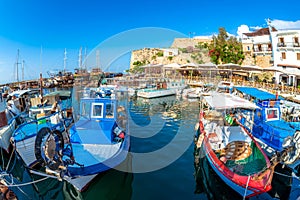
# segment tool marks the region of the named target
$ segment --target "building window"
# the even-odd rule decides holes
[[[299,47],[299,38],[298,37],[294,37],[294,47]]]
[[[250,51],[250,46],[247,46],[247,50]]]
[[[284,38],[282,37],[280,38],[279,39],[279,43],[284,43]]]
[[[268,51],[272,51],[272,44],[268,44]]]
[[[281,58],[284,59],[286,59],[286,53],[284,52],[281,53]]]
[[[297,53],[297,60],[300,60],[300,53]]]
[[[262,47],[261,44],[258,44],[258,51],[262,51]]]
[[[280,47],[284,47],[284,38],[282,36],[280,39],[279,37],[278,46]]]

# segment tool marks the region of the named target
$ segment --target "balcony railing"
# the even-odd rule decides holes
[[[278,47],[285,47],[290,48],[297,47],[295,48],[299,47],[300,47],[300,46],[299,42],[280,42],[282,43],[278,43],[277,46]]]

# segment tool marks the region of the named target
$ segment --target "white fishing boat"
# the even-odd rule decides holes
[[[10,144],[10,139],[14,130],[15,130],[16,124],[17,124],[16,119],[11,112],[10,113],[8,109],[3,110],[5,111],[0,112],[0,147],[7,151],[8,153]]]
[[[137,95],[138,97],[149,98],[154,98],[161,97],[165,96],[176,95],[178,91],[180,91],[186,87],[186,84],[183,82],[174,82],[170,81],[170,82],[165,81],[163,82],[157,83],[156,87],[154,88],[149,88],[138,90]]]

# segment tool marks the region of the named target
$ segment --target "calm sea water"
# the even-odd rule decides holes
[[[198,119],[199,105],[197,101],[191,102],[187,100],[180,100],[173,96],[148,100],[138,98],[134,99],[126,100],[129,110],[129,127],[131,135],[131,152],[126,161],[126,165],[130,165],[134,173],[129,173],[116,170],[110,170],[97,176],[92,182],[87,190],[81,193],[77,192],[70,184],[51,179],[47,179],[37,183],[13,188],[20,199],[122,199],[126,200],[155,199],[242,199],[242,197],[238,196],[215,175],[204,156],[200,156],[199,152],[196,152],[196,159],[200,161],[195,169],[195,164],[193,136],[195,132],[194,127]],[[8,169],[13,168],[14,177],[14,183],[21,184],[34,180],[39,180],[43,177],[30,177],[20,161],[16,160]],[[281,187],[275,187],[284,185],[286,181],[281,179],[274,184],[275,188],[281,188],[281,193],[288,191]],[[269,195],[256,197],[253,199],[271,199]],[[278,189],[272,193],[278,193]]]

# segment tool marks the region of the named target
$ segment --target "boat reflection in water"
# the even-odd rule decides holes
[[[221,179],[214,171],[209,164],[202,147],[196,151],[195,147],[194,156],[195,157],[194,164],[195,170],[194,177],[195,175],[196,186],[195,193],[205,193],[207,199],[226,200],[239,200],[242,198],[237,192],[232,189],[225,183]],[[249,198],[249,200],[257,199],[258,200],[284,199],[295,200],[295,196],[290,196],[291,192],[292,178],[292,171],[282,167],[282,165],[278,164],[275,169],[275,171],[272,182],[272,189],[267,193],[262,194],[254,197]]]
[[[127,159],[114,169],[110,169],[104,172],[97,175],[90,183],[89,187],[85,191],[81,192],[74,188],[71,184],[66,181],[59,181],[55,179],[49,178],[41,182],[33,184],[34,188],[39,199],[56,199],[60,200],[67,199],[94,200],[92,199],[119,199],[130,200],[132,195],[132,189],[133,173],[123,172],[127,170],[130,171],[131,169],[131,165],[132,159],[130,154],[128,154]],[[32,175],[33,179],[36,180],[43,178],[43,177],[36,175]]]

